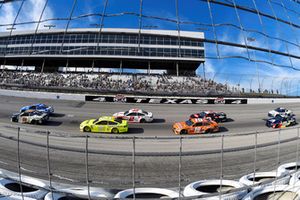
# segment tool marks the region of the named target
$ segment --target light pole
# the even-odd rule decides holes
[[[260,79],[258,65],[256,61],[256,57],[255,50],[253,50],[254,59],[253,61],[255,62],[256,70],[257,77],[258,83],[258,91],[262,90],[261,89]],[[247,40],[249,43],[257,41],[256,40],[256,39],[251,37],[247,37]]]
[[[300,80],[298,80],[297,87],[297,97],[299,97],[299,86]]]
[[[146,25],[142,27],[144,28],[153,29],[154,28],[158,28],[158,26],[154,25]]]
[[[90,24],[90,26],[95,27],[103,27],[103,24],[99,24],[95,23],[94,24]]]
[[[57,26],[52,24],[47,24],[45,25],[44,26],[44,27],[49,29],[49,31],[52,27],[53,28]]]
[[[16,30],[16,28],[14,27],[8,27],[10,28],[6,28],[6,30]]]

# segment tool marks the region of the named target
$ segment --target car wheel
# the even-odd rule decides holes
[[[42,125],[40,124],[43,124],[43,122],[44,121],[40,120],[39,119],[38,124]]]
[[[91,130],[91,128],[87,126],[86,127],[85,126],[83,130],[85,131],[83,132],[90,132]]]
[[[187,130],[181,130],[180,133],[180,135],[184,135],[187,134]]]
[[[145,119],[141,119],[140,122],[141,123],[145,123],[147,121]]]
[[[212,133],[212,129],[207,129],[206,131],[205,129],[205,133]]]
[[[119,134],[119,130],[117,128],[113,128],[111,131],[111,133],[117,134],[118,132]]]

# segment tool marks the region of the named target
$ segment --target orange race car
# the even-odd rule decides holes
[[[219,131],[219,127],[217,123],[214,121],[206,119],[197,118],[193,118],[183,122],[178,122],[173,124],[173,132],[176,134],[195,134],[208,133],[217,132]]]

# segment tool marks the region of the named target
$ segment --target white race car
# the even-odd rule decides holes
[[[292,111],[285,108],[279,107],[275,109],[268,112],[268,117],[276,117],[278,115],[282,117],[289,116],[290,116],[294,113]]]
[[[153,114],[151,112],[147,112],[141,109],[131,109],[129,110],[124,112],[120,112],[113,114],[114,117],[122,119],[128,120],[128,122],[134,122],[139,123],[152,122],[153,120]]]
[[[27,124],[42,124],[46,123],[49,119],[49,115],[46,113],[34,110],[26,110],[25,112],[17,113],[13,114],[11,118],[12,123],[13,122],[17,122]]]

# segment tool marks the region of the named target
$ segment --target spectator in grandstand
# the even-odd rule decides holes
[[[229,92],[227,84],[216,83],[214,80],[206,80],[199,77],[179,77],[167,75],[127,75],[120,75],[105,73],[98,74],[78,73],[42,73],[28,72],[4,71],[0,75],[0,84],[10,84],[19,85],[32,88],[44,87],[65,88],[77,89],[80,88],[83,90],[112,91],[118,92],[119,91],[151,93],[171,94],[194,95],[224,95],[234,93],[239,93],[238,89],[234,87]]]

